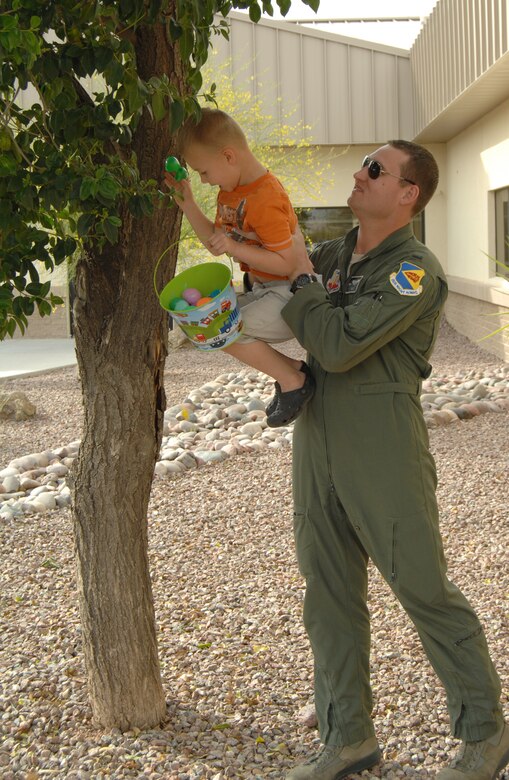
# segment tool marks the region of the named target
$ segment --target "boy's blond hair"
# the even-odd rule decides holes
[[[248,144],[244,133],[236,121],[230,116],[219,109],[203,108],[201,117],[197,122],[193,117],[186,120],[178,135],[178,154],[184,156],[191,144],[199,144],[212,150],[219,151],[227,146],[247,148]]]

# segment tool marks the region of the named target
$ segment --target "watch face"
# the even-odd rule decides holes
[[[294,292],[313,282],[317,281],[316,277],[310,274],[302,274],[297,276],[290,288],[292,292]]]

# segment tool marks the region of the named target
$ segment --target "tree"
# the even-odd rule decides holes
[[[200,113],[198,99],[211,34],[228,34],[226,15],[233,8],[248,9],[253,22],[273,10],[270,0],[90,0],[41,3],[37,0],[3,0],[0,15],[0,78],[2,117],[0,135],[0,338],[24,327],[35,306],[45,315],[55,303],[49,285],[39,283],[36,260],[51,270],[81,247],[76,272],[75,336],[84,407],[84,430],[72,487],[79,601],[90,698],[95,722],[105,728],[146,728],[159,723],[166,711],[160,676],[148,560],[146,516],[154,467],[161,441],[165,398],[163,372],[167,349],[168,318],[151,292],[154,261],[172,244],[158,273],[167,281],[174,272],[181,216],[168,195],[159,192],[164,157],[174,148],[174,134],[186,116]],[[284,14],[291,0],[276,0]],[[320,0],[304,0],[315,11]]]

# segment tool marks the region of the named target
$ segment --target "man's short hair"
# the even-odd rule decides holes
[[[413,211],[414,216],[424,209],[436,190],[439,179],[439,170],[435,159],[431,153],[421,145],[409,141],[398,139],[400,140],[391,140],[387,143],[392,147],[400,150],[407,154],[408,160],[402,163],[400,173],[401,176],[414,182],[418,185],[420,192]]]

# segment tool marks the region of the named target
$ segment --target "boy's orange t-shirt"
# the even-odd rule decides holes
[[[297,229],[297,217],[285,190],[277,178],[269,171],[251,184],[238,186],[233,192],[220,191],[218,195],[215,226],[222,229],[235,241],[262,246],[268,250],[276,252],[292,245],[292,235]],[[241,270],[252,271],[257,276],[269,279],[278,279],[287,278],[250,268],[247,264],[241,263]]]

